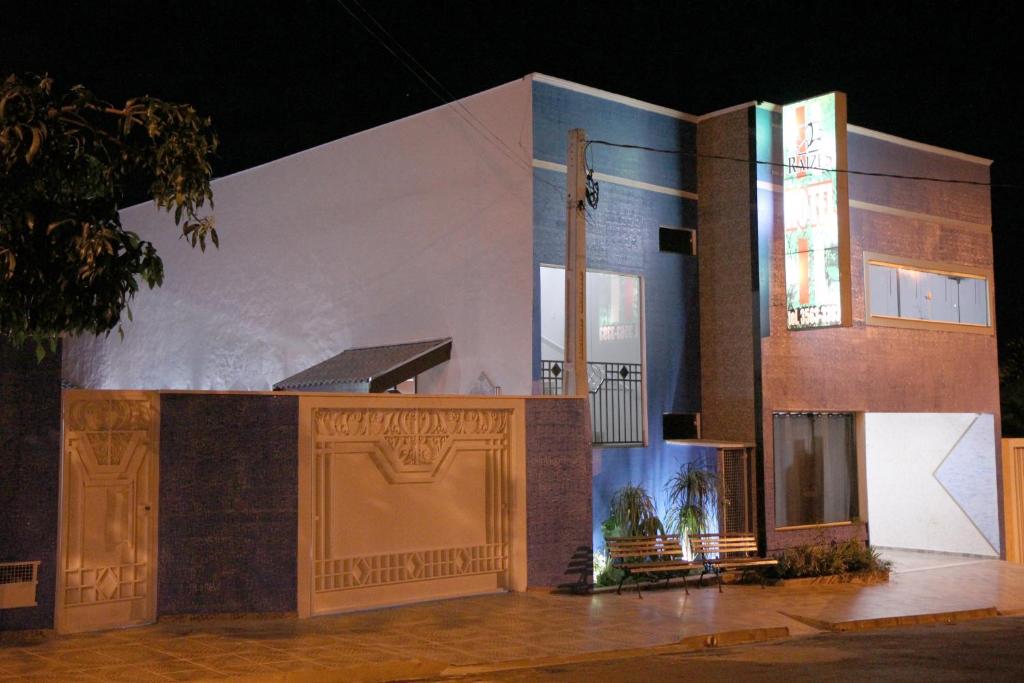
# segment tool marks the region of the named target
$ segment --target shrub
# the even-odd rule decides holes
[[[858,572],[888,572],[891,568],[891,562],[882,559],[876,550],[868,547],[859,541],[851,539],[841,543],[834,541],[827,544],[805,545],[787,549],[777,556],[778,564],[776,571],[779,578],[815,577]]]
[[[624,574],[623,570],[617,568],[611,565],[606,553],[600,552],[594,554],[594,569],[595,577],[594,581],[596,586],[613,586],[618,585]]]

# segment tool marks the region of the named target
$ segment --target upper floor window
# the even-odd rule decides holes
[[[641,278],[636,275],[588,271],[586,277],[586,335],[588,382],[594,445],[635,446],[646,442],[646,429],[643,374],[643,311]],[[540,309],[541,383],[544,394],[561,394],[565,370],[564,334],[565,330],[565,271],[562,267],[540,266]]]
[[[866,294],[869,322],[876,324],[910,324],[914,326],[954,325],[987,328],[991,326],[990,288],[988,278],[980,273],[965,273],[926,264],[893,262],[892,260],[866,257]]]

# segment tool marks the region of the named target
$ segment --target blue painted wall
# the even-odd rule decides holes
[[[615,489],[627,483],[642,484],[657,498],[660,513],[666,513],[665,484],[682,463],[695,459],[713,460],[713,450],[664,444],[662,433],[663,412],[698,412],[700,405],[697,257],[658,251],[659,226],[697,228],[697,201],[666,194],[603,182],[597,209],[589,209],[587,228],[588,269],[641,275],[644,293],[648,431],[649,445],[645,448],[611,448],[593,449],[593,511],[595,548],[601,545],[600,527]],[[693,123],[544,83],[533,82],[533,123],[534,159],[565,165],[568,129],[584,128],[588,139],[681,150],[692,154],[662,154],[594,145],[589,148],[588,160],[596,172],[696,193],[696,127]],[[540,264],[565,265],[565,174],[534,168],[534,260],[533,379],[540,380],[540,326],[539,271]]]

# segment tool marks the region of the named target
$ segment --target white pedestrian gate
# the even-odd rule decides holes
[[[56,624],[59,632],[70,633],[136,625],[155,621],[156,602],[158,441],[159,437],[159,397],[155,392],[101,391],[65,391],[63,399],[63,447],[62,451],[60,528],[56,600]]]

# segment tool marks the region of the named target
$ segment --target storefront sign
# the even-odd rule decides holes
[[[835,169],[846,169],[846,117],[845,94],[831,93],[783,107],[783,170],[787,323],[789,329],[815,328],[849,324],[849,245],[847,177]]]

